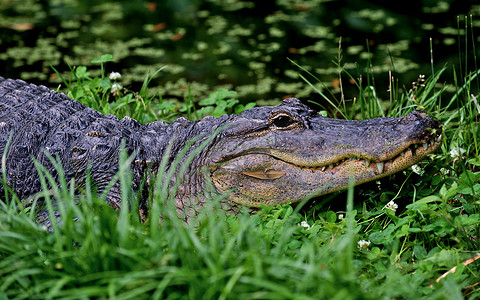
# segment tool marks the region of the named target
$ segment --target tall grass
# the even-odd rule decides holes
[[[54,233],[49,233],[35,223],[31,216],[8,208],[1,211],[0,251],[1,289],[8,298],[28,299],[39,298],[140,298],[243,299],[247,298],[274,299],[309,299],[330,298],[347,299],[391,297],[416,298],[423,295],[442,297],[446,295],[461,294],[461,289],[472,275],[466,270],[455,278],[449,278],[432,288],[428,287],[433,278],[431,272],[439,269],[446,263],[459,264],[466,255],[454,252],[438,252],[433,262],[407,263],[398,260],[399,255],[408,261],[409,255],[402,255],[399,242],[394,242],[390,253],[379,248],[357,249],[357,241],[362,235],[358,222],[359,212],[353,209],[353,188],[349,192],[348,212],[342,220],[332,219],[331,211],[318,218],[309,228],[298,226],[303,217],[288,206],[269,208],[260,214],[252,216],[227,217],[217,209],[203,216],[200,224],[194,221],[189,226],[177,218],[167,217],[176,214],[173,206],[154,205],[152,215],[164,215],[161,225],[153,227],[126,216],[131,212],[125,204],[118,213],[109,208],[103,200],[89,193],[78,199],[65,189],[66,182],[61,179],[58,187],[52,180],[52,196],[62,200],[62,223],[55,226]],[[128,159],[123,155],[121,165],[127,165]],[[173,200],[156,198],[156,203]],[[41,172],[49,181],[49,175]]]

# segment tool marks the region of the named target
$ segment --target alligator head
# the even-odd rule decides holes
[[[418,162],[437,149],[442,143],[442,132],[440,123],[432,117],[421,111],[413,111],[401,118],[378,118],[360,121],[354,121],[326,118],[321,116],[296,99],[288,98],[279,106],[254,108],[246,111],[234,118],[223,132],[212,154],[212,163],[210,167],[210,175],[215,188],[221,192],[230,191],[230,200],[236,203],[256,207],[262,205],[272,205],[290,202],[295,203],[307,197],[318,196],[346,188],[351,177],[358,184],[378,179],[404,169]]]

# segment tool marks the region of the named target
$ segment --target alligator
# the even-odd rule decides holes
[[[2,171],[6,180],[3,184],[11,188],[23,202],[42,191],[41,181],[33,160],[41,163],[56,179],[58,175],[50,157],[55,157],[61,162],[67,182],[74,181],[76,186],[84,186],[88,172],[99,193],[111,186],[107,194],[107,202],[116,209],[120,208],[122,199],[120,183],[109,185],[119,170],[119,154],[122,147],[131,158],[132,190],[139,195],[141,208],[148,212],[148,192],[154,183],[155,175],[168,179],[169,170],[179,167],[174,164],[176,158],[184,166],[189,156],[191,160],[183,173],[175,169],[168,185],[178,185],[174,198],[179,216],[187,219],[198,212],[211,196],[224,195],[220,206],[230,214],[236,214],[244,206],[254,209],[260,206],[299,202],[303,199],[322,195],[346,188],[351,180],[358,184],[384,177],[404,169],[422,160],[441,145],[443,136],[440,122],[421,111],[412,111],[401,118],[383,117],[365,120],[346,120],[323,117],[296,98],[284,99],[280,105],[250,108],[237,115],[210,116],[195,122],[181,117],[170,124],[160,121],[142,124],[128,116],[120,119],[113,115],[105,115],[46,87],[0,77],[0,153],[4,153]],[[162,161],[167,164],[163,170]]]

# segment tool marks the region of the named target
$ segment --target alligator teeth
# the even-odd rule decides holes
[[[378,162],[380,163],[376,163],[377,167],[378,170],[380,174],[383,173],[384,165],[384,163],[382,162]]]
[[[345,161],[351,161],[358,160],[362,161],[361,159],[354,157],[350,157],[338,162],[334,163],[327,166],[322,166],[321,171],[325,171],[327,168],[332,169]],[[426,151],[429,147],[433,146],[435,142],[439,142],[443,139],[443,134],[439,134],[435,139],[435,141],[430,141],[422,144],[423,149]],[[407,151],[409,150],[411,151],[411,155],[414,156],[415,154],[415,150],[420,147],[420,144],[411,144],[406,150],[401,152],[400,155],[401,157],[405,157]],[[380,174],[382,174],[384,170],[385,165],[384,162],[378,162],[380,163],[376,163],[377,169]],[[370,167],[371,161],[365,159],[363,162],[366,167]]]

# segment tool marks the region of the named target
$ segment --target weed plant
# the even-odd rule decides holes
[[[420,76],[411,88],[401,88],[392,77],[389,100],[378,99],[370,80],[360,80],[352,74],[345,74],[356,82],[359,90],[358,99],[351,105],[333,103],[344,117],[402,116],[414,109],[426,110],[444,123],[444,141],[440,151],[416,166],[373,185],[374,190],[359,187],[325,197],[328,201],[315,202],[309,209],[284,205],[265,207],[253,215],[226,216],[218,206],[219,199],[211,199],[210,204],[187,224],[177,217],[171,191],[159,178],[152,192],[149,218],[142,223],[137,216],[138,200],[130,188],[129,158],[122,151],[118,176],[124,201],[119,212],[111,209],[104,200],[105,195],[94,194],[90,179],[86,181],[85,194],[74,195],[74,182],[66,182],[60,164],[51,156],[59,174],[57,182],[40,164],[36,164],[44,190],[31,200],[44,199],[51,219],[55,219],[54,210],[60,211],[63,221],[52,224],[53,233],[34,221],[37,213],[30,207],[25,207],[9,189],[5,189],[5,201],[0,202],[0,299],[86,299],[90,298],[133,299],[462,299],[480,298],[480,266],[478,261],[480,212],[479,107],[478,70],[463,73],[460,79],[449,85],[442,84],[440,80],[447,67],[428,76]],[[148,76],[139,94],[122,89],[111,92],[117,80],[106,76],[103,69],[111,56],[99,58],[103,76],[91,79],[85,67],[72,68],[72,80],[65,81],[69,95],[102,112],[133,116],[143,122],[159,119],[170,120],[183,113],[194,120],[206,113],[218,114],[238,112],[253,105],[239,106],[232,92],[221,90],[201,102],[204,108],[196,109],[191,97],[183,107],[147,97]],[[343,203],[338,210],[330,206],[331,201]],[[445,100],[448,86],[455,91]],[[440,279],[440,276],[453,268],[457,269]]]

